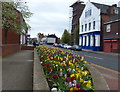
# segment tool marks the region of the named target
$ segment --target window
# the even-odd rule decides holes
[[[93,21],[93,29],[95,29],[95,21]]]
[[[90,9],[85,12],[85,17],[88,17],[92,15],[92,10]]]
[[[89,30],[91,30],[91,23],[89,23]]]
[[[106,27],[106,32],[110,32],[110,25],[109,23]]]
[[[85,31],[87,31],[87,24],[85,24]]]
[[[114,11],[115,14],[118,14],[118,10],[116,8]]]
[[[82,33],[83,31],[84,26],[82,24]]]

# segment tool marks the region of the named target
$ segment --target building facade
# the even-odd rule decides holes
[[[110,17],[118,14],[119,12],[119,8],[115,5],[117,4],[112,5],[112,6],[101,4],[96,3],[88,1],[86,4],[85,8],[84,9],[80,18],[80,24],[79,28],[80,30],[79,45],[84,49],[90,49],[94,51],[99,51],[103,50],[103,30],[104,22],[110,18]]]
[[[91,2],[87,2],[82,14],[80,18],[80,32],[79,45],[82,46],[83,49],[87,49],[100,50],[100,27],[101,23],[100,25],[101,22],[100,9],[99,9],[92,4]]]
[[[43,33],[38,33],[37,36],[38,43],[39,42],[41,41],[43,37],[45,37]]]
[[[104,42],[103,47],[104,45],[103,50],[106,52],[115,52],[120,53],[120,26],[119,28],[120,22],[120,15],[116,15],[114,16],[113,16],[108,20],[104,23],[104,26],[103,37]]]
[[[80,32],[76,33],[76,29],[79,28],[79,19],[85,6],[82,1],[78,1],[80,0],[77,1],[69,7],[72,7],[73,11],[72,9],[72,22],[71,35],[71,43],[70,41],[71,45],[77,44],[76,43],[76,41],[74,41],[80,38],[78,37],[77,39],[76,34],[80,34],[78,33]],[[79,43],[78,41],[77,43]]]

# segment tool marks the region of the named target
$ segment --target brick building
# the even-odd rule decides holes
[[[120,26],[119,28],[120,24],[120,15],[117,15],[113,16],[105,22],[104,21],[103,35],[103,39],[104,41],[103,46],[103,50],[106,52],[116,52],[120,53]]]
[[[24,20],[22,15],[21,12],[20,12],[16,9],[14,7],[13,11],[15,11],[17,15],[17,16],[16,20],[13,21],[17,24],[15,25],[23,24],[21,25],[26,26],[26,29],[23,29],[19,28],[19,31],[22,33],[20,34],[15,31],[13,30],[15,29],[11,30],[7,30],[9,31],[5,33],[5,29],[3,27],[2,29],[0,33],[2,33],[0,35],[2,35],[2,43],[1,41],[2,45],[2,56],[6,56],[11,54],[15,52],[20,50],[21,49],[21,45],[23,45],[27,44],[27,38],[26,33],[27,35],[27,30],[28,30],[26,25],[25,20]],[[6,35],[7,33],[7,37],[5,37]]]
[[[72,23],[71,36],[71,45],[76,44],[75,42],[77,42],[74,40],[79,39],[79,38],[80,37],[76,38],[76,33],[75,33],[77,28],[79,28],[79,19],[85,6],[82,1],[79,0],[77,1],[69,7],[72,7],[73,8],[72,15]],[[79,32],[78,33],[79,35]],[[79,43],[79,42],[78,41],[78,43]]]

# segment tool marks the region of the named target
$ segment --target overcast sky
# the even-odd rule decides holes
[[[31,37],[37,37],[37,33],[44,33],[45,35],[50,34],[55,34],[59,37],[61,37],[64,31],[64,29],[70,30],[70,23],[71,25],[70,20],[70,18],[69,18],[72,14],[72,10],[71,10],[72,8],[68,7],[71,5],[78,0],[29,0],[27,5],[28,5],[29,8],[32,13],[34,13],[32,17],[30,19],[29,23],[31,27],[30,33]],[[99,3],[111,5],[113,4],[117,4],[119,0],[91,0],[89,1]],[[84,1],[85,3],[89,0],[81,0]]]

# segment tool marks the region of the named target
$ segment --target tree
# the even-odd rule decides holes
[[[70,33],[65,29],[61,39],[62,41],[62,43],[70,44]]]
[[[30,17],[31,17],[32,14],[29,10],[27,5],[24,5],[27,3],[19,2],[2,2],[2,26],[4,33],[5,44],[7,44],[7,37],[8,31],[13,30],[11,31],[15,31],[15,32],[20,34],[22,31],[20,30],[25,30],[31,27],[27,24],[25,22],[24,18],[27,19]]]

